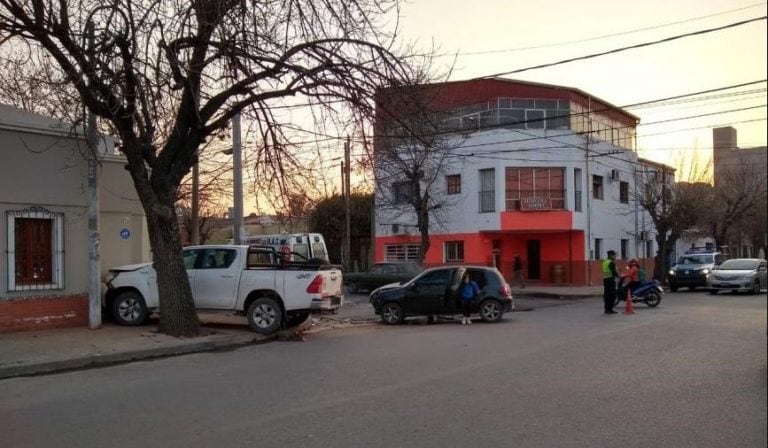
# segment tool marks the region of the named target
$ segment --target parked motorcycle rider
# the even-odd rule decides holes
[[[627,290],[632,291],[641,285],[639,265],[637,259],[633,258],[629,260],[626,270],[621,275],[621,286],[619,294],[621,299],[626,298]]]

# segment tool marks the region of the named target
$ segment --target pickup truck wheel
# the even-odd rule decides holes
[[[404,319],[404,313],[402,307],[396,303],[386,303],[381,310],[381,316],[382,322],[386,324],[391,325],[401,324]]]
[[[272,334],[280,328],[283,320],[282,315],[282,311],[279,305],[275,300],[268,297],[261,297],[253,301],[248,309],[247,316],[249,326],[256,332],[262,334]]]
[[[310,313],[307,311],[298,311],[296,312],[290,312],[286,313],[286,326],[290,327],[294,327],[299,325],[303,323],[308,317]]]
[[[359,287],[356,282],[350,282],[346,284],[346,289],[349,294],[356,294],[359,289]]]
[[[482,302],[480,306],[480,315],[483,321],[488,322],[497,322],[502,318],[503,314],[503,308],[501,304],[498,300],[489,299]]]
[[[111,310],[113,319],[119,324],[129,326],[140,326],[147,320],[149,313],[145,302],[142,296],[138,292],[132,291],[127,291],[118,295],[113,301]]]

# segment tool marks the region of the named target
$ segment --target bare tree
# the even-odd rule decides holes
[[[390,217],[392,224],[415,226],[420,237],[419,262],[423,262],[430,245],[430,229],[444,222],[446,210],[452,203],[445,194],[445,175],[454,155],[454,148],[459,147],[466,136],[465,131],[449,129],[450,111],[444,111],[434,107],[439,94],[439,86],[427,86],[415,84],[383,90],[379,95],[379,107],[382,113],[377,124],[377,137],[372,158],[377,187],[376,198],[377,207]]]
[[[146,213],[160,296],[161,331],[178,337],[199,335],[199,325],[181,255],[178,219],[174,206],[178,187],[200,156],[199,148],[227,126],[234,114],[243,113],[259,125],[258,161],[273,165],[278,176],[292,142],[282,125],[291,120],[275,108],[295,105],[297,101],[332,112],[343,109],[335,101],[348,105],[347,111],[360,118],[372,115],[374,90],[409,76],[403,59],[394,54],[394,32],[386,32],[387,18],[397,13],[398,1],[372,0],[268,0],[256,1],[228,0],[162,1],[120,0],[44,1],[0,0],[0,29],[3,44],[30,43],[26,51],[60,72],[59,78],[77,93],[79,100],[118,134],[139,197]]]
[[[640,206],[646,210],[655,228],[655,239],[659,250],[655,258],[653,277],[665,282],[668,269],[668,258],[678,240],[685,231],[695,226],[698,219],[700,207],[700,195],[705,194],[712,187],[708,184],[692,183],[674,183],[673,174],[664,170],[643,174],[637,202]]]
[[[709,195],[699,198],[705,205],[705,212],[701,216],[701,222],[707,227],[717,246],[725,246],[731,241],[740,241],[743,232],[752,230],[760,242],[765,237],[759,238],[761,226],[764,230],[765,214],[759,215],[760,209],[760,204],[764,205],[766,201],[766,174],[760,166],[744,163],[740,163],[731,166],[718,175],[717,183],[710,191]]]

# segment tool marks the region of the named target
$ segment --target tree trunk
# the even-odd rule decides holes
[[[417,223],[421,240],[419,253],[420,263],[423,265],[428,250],[430,246],[429,223],[428,196],[420,200],[420,204],[417,210]]]
[[[157,284],[159,296],[160,312],[160,332],[177,337],[191,337],[198,336],[200,332],[200,323],[196,313],[190,285],[181,254],[182,248],[178,223],[176,214],[171,212],[164,216],[159,213],[147,213],[148,230],[153,254],[154,267],[157,273]]]

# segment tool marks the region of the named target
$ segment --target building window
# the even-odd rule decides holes
[[[565,172],[564,168],[523,168],[507,167],[505,171],[505,192],[506,210],[548,210],[552,209],[559,210],[565,209],[565,195],[564,182]]]
[[[620,247],[621,259],[625,260],[628,259],[628,254],[629,240],[625,239],[621,239],[620,243]]]
[[[392,196],[394,204],[406,204],[410,203],[413,199],[414,195],[414,191],[413,184],[410,182],[404,181],[406,182],[397,182],[392,184]]]
[[[582,170],[579,168],[574,168],[574,211],[578,212],[582,212]]]
[[[528,129],[542,129],[545,127],[544,118],[544,110],[526,110],[526,121]]]
[[[602,239],[598,238],[597,237],[594,241],[594,254],[593,259],[601,259],[602,257]]]
[[[592,178],[593,199],[604,199],[603,184],[603,176],[593,175]]]
[[[480,180],[479,205],[479,212],[495,212],[495,171],[494,167],[489,169],[485,169],[479,170]]]
[[[399,245],[384,245],[384,257],[386,262],[409,261],[419,261],[419,244],[401,244]]]
[[[446,176],[447,194],[461,194],[461,175],[457,174],[455,175],[450,175]]]
[[[41,207],[32,207],[28,209],[6,212],[6,218],[8,237],[7,265],[8,285],[8,291],[47,290],[63,288],[63,213],[53,213]]]
[[[464,241],[446,241],[445,244],[445,262],[464,262]]]
[[[625,204],[629,202],[629,183],[627,182],[621,181],[619,187],[620,185],[620,202]]]

